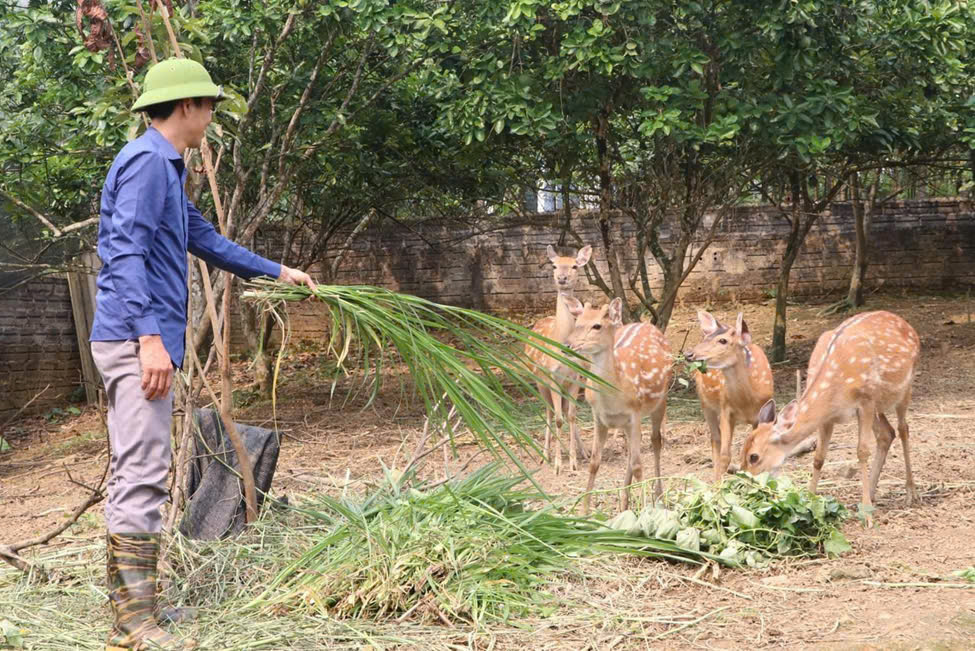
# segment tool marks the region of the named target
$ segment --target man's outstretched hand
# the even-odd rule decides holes
[[[295,285],[306,285],[312,290],[316,289],[316,284],[308,273],[282,265],[278,280]]]

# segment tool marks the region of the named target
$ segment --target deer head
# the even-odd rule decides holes
[[[698,310],[698,319],[705,338],[686,355],[686,359],[690,361],[704,361],[709,368],[720,369],[727,368],[734,365],[743,356],[746,366],[751,364],[751,354],[749,350],[752,339],[742,313],[738,314],[735,327],[731,328],[722,324],[711,314],[704,310]]]
[[[559,256],[550,244],[547,248],[547,256],[553,267],[553,274],[556,285],[559,290],[570,289],[574,286],[579,270],[589,262],[592,253],[592,249],[591,245],[585,246],[577,252],[576,257],[564,256]]]
[[[788,456],[789,448],[783,441],[783,435],[791,429],[795,423],[797,414],[797,400],[792,400],[776,417],[776,408],[774,400],[769,400],[759,412],[758,426],[748,437],[743,445],[741,469],[753,474],[769,471],[775,473]]]
[[[610,303],[597,307],[593,307],[587,302],[584,306],[579,300],[568,296],[565,300],[571,314],[576,318],[575,327],[567,342],[568,346],[573,350],[589,357],[595,357],[613,349],[616,329],[622,325],[622,300],[618,298],[613,299]]]

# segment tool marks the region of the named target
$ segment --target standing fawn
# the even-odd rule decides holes
[[[731,462],[731,448],[734,430],[737,423],[749,423],[753,429],[758,425],[759,410],[773,395],[773,376],[766,356],[761,348],[753,343],[742,313],[738,314],[735,327],[731,328],[720,323],[708,311],[698,310],[698,319],[705,338],[685,356],[690,361],[701,361],[707,364],[707,373],[695,372],[696,391],[700,399],[703,413],[710,430],[714,480],[718,482],[728,470]]]
[[[566,298],[566,303],[576,319],[575,327],[569,339],[569,347],[590,359],[592,374],[607,382],[610,386],[586,386],[586,398],[592,407],[595,432],[590,463],[590,472],[584,504],[585,513],[590,511],[590,496],[610,428],[621,428],[626,434],[628,453],[628,465],[623,487],[621,510],[629,508],[629,486],[643,478],[640,450],[642,437],[641,420],[646,413],[651,417],[654,460],[655,496],[661,496],[660,472],[661,432],[665,417],[666,397],[672,374],[672,361],[669,347],[662,333],[650,323],[634,323],[622,326],[622,300],[616,297],[607,305],[595,308],[587,304],[583,306],[576,298]]]
[[[577,374],[536,347],[525,345],[526,354],[540,378],[536,386],[544,402],[546,411],[546,427],[544,452],[547,459],[553,459],[552,439],[556,439],[558,448],[554,453],[554,469],[557,474],[561,472],[561,436],[563,425],[563,403],[568,403],[565,410],[570,432],[569,448],[570,470],[578,470],[578,454],[583,448],[576,419],[577,405],[575,401],[562,397],[566,395],[578,396],[581,384]],[[573,297],[575,285],[579,270],[589,262],[593,248],[588,245],[580,249],[574,257],[558,256],[550,244],[547,248],[547,255],[552,264],[557,296],[556,315],[545,317],[534,323],[533,332],[564,345],[575,324],[575,318],[568,309],[563,298]],[[554,348],[543,346],[550,352],[557,352]]]
[[[776,418],[774,401],[763,407],[760,419],[762,423],[746,440],[742,453],[742,467],[753,474],[779,468],[784,460],[801,441],[818,429],[819,435],[809,490],[816,491],[834,425],[857,417],[859,434],[857,452],[862,484],[862,503],[872,507],[880,474],[895,433],[884,412],[894,407],[898,421],[897,433],[902,443],[906,476],[906,501],[908,506],[918,499],[912,475],[906,414],[911,397],[912,383],[919,354],[919,339],[914,329],[901,317],[885,311],[862,313],[848,319],[835,329],[821,335],[810,359],[806,388],[799,400],[790,402]],[[876,455],[869,475],[867,469],[870,435],[876,438]],[[873,523],[867,510],[867,524]]]

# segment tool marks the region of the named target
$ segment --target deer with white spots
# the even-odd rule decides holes
[[[554,459],[554,469],[557,474],[561,472],[561,449],[552,451],[552,438],[556,440],[560,449],[564,413],[570,429],[569,450],[569,466],[573,471],[578,469],[578,456],[580,452],[584,453],[576,419],[577,405],[573,400],[565,399],[565,395],[577,396],[581,390],[581,381],[577,373],[533,346],[525,345],[526,355],[534,366],[538,375],[545,377],[537,382],[537,388],[544,402],[546,411],[546,430],[544,444],[544,452],[547,459]],[[556,315],[541,318],[533,327],[534,332],[561,344],[565,344],[575,324],[575,318],[570,312],[563,298],[573,298],[576,280],[580,269],[589,262],[593,248],[588,245],[580,249],[574,257],[558,256],[551,244],[547,248],[547,255],[552,265],[557,296]],[[544,345],[545,350],[555,353],[555,349]]]
[[[737,423],[747,423],[754,429],[758,424],[759,410],[773,397],[773,377],[767,357],[761,348],[753,342],[743,315],[739,313],[734,328],[721,324],[708,311],[698,310],[698,320],[705,338],[686,355],[687,361],[703,361],[707,367],[707,373],[695,372],[695,383],[705,420],[710,430],[714,480],[718,482],[728,470],[731,463],[731,448],[734,430]]]
[[[619,297],[600,307],[584,306],[576,298],[566,298],[566,303],[577,321],[568,342],[570,347],[591,360],[590,372],[610,385],[594,387],[591,382],[586,388],[586,398],[592,407],[595,432],[590,463],[590,472],[584,504],[585,513],[590,512],[589,494],[592,490],[610,428],[619,428],[625,431],[628,451],[628,465],[623,487],[621,510],[629,508],[629,485],[643,481],[643,475],[640,449],[642,440],[641,421],[645,414],[651,418],[655,479],[660,477],[660,458],[667,394],[672,374],[672,359],[667,341],[657,327],[645,322],[622,325],[622,302]],[[659,497],[662,492],[659,479],[655,483],[655,495]]]
[[[742,453],[742,467],[753,474],[778,469],[790,452],[808,436],[818,430],[819,437],[809,489],[815,493],[834,426],[857,417],[859,434],[857,452],[862,484],[862,504],[873,506],[879,476],[896,433],[883,412],[893,408],[898,416],[897,432],[903,448],[906,479],[906,501],[909,506],[918,498],[912,475],[909,445],[909,430],[906,418],[920,345],[917,333],[903,318],[889,312],[878,311],[860,314],[848,319],[835,329],[821,335],[810,359],[806,388],[799,400],[790,402],[776,418],[774,401],[763,407],[760,417],[762,423],[746,440]],[[876,438],[876,455],[869,473],[867,467],[870,451],[869,438]],[[868,510],[867,523],[872,523]]]

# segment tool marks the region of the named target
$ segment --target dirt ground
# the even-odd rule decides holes
[[[626,558],[612,566],[626,576],[601,578],[586,587],[591,607],[641,612],[649,626],[666,634],[655,648],[975,649],[975,589],[947,587],[964,583],[950,574],[975,564],[975,301],[964,296],[877,294],[870,297],[870,309],[888,309],[904,316],[921,334],[922,354],[909,416],[915,480],[922,495],[922,505],[904,508],[904,468],[900,445],[895,441],[880,480],[875,528],[865,530],[854,517],[843,528],[854,550],[839,559],[779,562],[764,570],[730,571],[694,577],[694,569]],[[279,389],[277,421],[285,436],[273,490],[277,495],[314,491],[364,490],[381,472],[381,463],[401,468],[419,439],[423,415],[400,405],[398,390],[391,389],[372,408],[361,410],[361,395],[344,402],[342,388],[329,400],[328,356],[306,346],[288,355]],[[2,432],[14,449],[0,456],[0,545],[25,539],[51,529],[85,499],[82,484],[97,484],[107,455],[104,428],[96,409],[86,407],[80,415],[54,414],[21,419]],[[662,474],[710,477],[710,449],[692,388],[674,392],[669,403]],[[781,404],[795,393],[795,369],[804,367],[818,335],[844,318],[817,316],[822,304],[803,303],[789,309],[789,361],[775,367],[776,392]],[[855,509],[861,493],[855,458],[856,425],[844,425],[835,432],[820,488]],[[528,646],[535,648],[634,648],[618,630],[555,630],[541,621]],[[728,323],[742,309],[756,342],[769,346],[774,306],[768,303],[715,306],[714,313]],[[587,467],[557,476],[545,466],[536,475],[546,490],[563,495],[580,494],[588,478]],[[679,306],[667,335],[673,349],[699,341],[695,306]],[[607,447],[596,488],[611,489],[622,480],[625,460],[621,438],[613,438]],[[259,426],[270,423],[271,406],[242,391],[237,420]],[[463,439],[448,467],[454,469],[468,461],[478,448]],[[791,459],[785,471],[801,479],[808,478],[812,458]],[[102,528],[101,507],[95,507],[79,525],[97,536]],[[687,626],[662,623],[670,613],[698,614],[700,619]],[[432,454],[426,471],[437,477],[444,473],[443,458]],[[250,380],[246,363],[236,366],[238,388]],[[595,500],[596,508],[616,509],[614,494]],[[651,456],[648,435],[643,448],[645,469]],[[736,453],[746,431],[740,427],[735,438]],[[578,592],[578,586],[563,586],[567,598]]]

